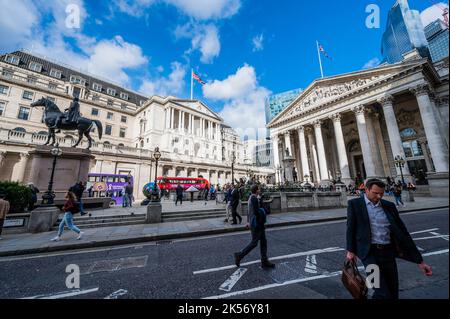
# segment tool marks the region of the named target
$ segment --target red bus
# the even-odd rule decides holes
[[[175,190],[179,183],[183,188],[185,192],[189,187],[193,186],[199,190],[203,190],[206,187],[210,188],[210,184],[208,180],[204,178],[182,177],[158,177],[157,180],[158,185],[161,190]]]

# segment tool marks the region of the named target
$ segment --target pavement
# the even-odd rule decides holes
[[[0,241],[0,257],[5,256],[25,255],[58,251],[71,250],[129,244],[153,241],[162,241],[180,238],[194,237],[242,231],[246,231],[245,220],[239,225],[234,225],[224,222],[223,218],[215,218],[211,219],[173,222],[167,222],[156,224],[147,224],[85,229],[82,240],[76,240],[77,235],[69,230],[65,230],[61,241],[57,242],[49,241],[57,234],[53,231],[35,234],[28,233],[4,235]],[[313,210],[268,215],[267,228],[342,220],[346,219],[346,208],[339,208],[335,209]],[[447,197],[417,197],[414,202],[406,202],[406,207],[399,209],[401,213],[414,211],[444,208],[448,207],[449,201]],[[128,209],[137,211],[145,207],[135,207]],[[384,197],[388,200],[392,198]]]

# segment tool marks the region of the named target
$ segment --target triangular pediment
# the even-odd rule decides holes
[[[387,80],[398,74],[428,62],[424,59],[411,61],[389,65],[385,65],[375,68],[331,77],[317,80],[313,82],[293,101],[266,126],[271,127],[278,123],[283,122],[301,113],[317,107],[356,93],[362,92]]]
[[[207,106],[203,103],[201,101],[195,100],[172,100],[171,102],[178,105],[178,106],[182,106],[214,118],[218,120],[221,120],[221,118]]]

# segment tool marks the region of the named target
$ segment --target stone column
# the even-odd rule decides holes
[[[430,100],[428,85],[424,84],[416,87],[410,90],[416,95],[421,117],[433,161],[435,167],[436,173],[448,173],[448,168],[449,164],[448,157],[448,152],[445,147],[445,143],[439,129]]]
[[[293,157],[292,147],[290,137],[290,133],[289,131],[285,133],[284,132],[284,137],[286,148],[287,149],[289,150],[289,154]],[[283,149],[283,153],[284,152],[287,150]]]
[[[339,168],[341,175],[341,179],[347,186],[351,182],[351,178],[349,168],[348,159],[346,151],[345,142],[342,130],[341,121],[341,114],[334,114],[332,117],[336,142],[339,164]]]
[[[369,141],[365,116],[365,106],[358,106],[353,109],[356,115],[357,124],[360,141],[361,149],[362,149],[363,157],[367,178],[372,178],[376,176],[375,171],[375,167],[373,159],[371,147]]]
[[[389,139],[394,159],[398,154],[404,159],[406,159],[398,126],[393,106],[394,98],[390,95],[388,95],[378,100],[378,102],[382,105],[385,119],[388,132]],[[405,176],[410,176],[409,167],[405,164],[404,168],[402,169]],[[399,168],[396,167],[397,176],[401,176]]]
[[[11,178],[13,181],[24,182],[24,179],[25,171],[28,161],[29,157],[29,153],[19,153],[20,158],[19,162],[15,165],[13,169],[12,178]]]
[[[425,159],[427,170],[428,174],[430,172],[434,172],[435,170],[434,166],[430,157],[427,144],[425,139],[419,139],[418,142],[419,142]]]
[[[178,110],[178,131],[180,131],[181,133],[182,129],[182,113],[184,113],[180,110]]]
[[[314,170],[314,174],[317,182],[319,183],[321,179],[319,168],[317,153],[314,141],[314,137],[312,128],[306,128],[308,139],[311,157],[312,165]],[[312,177],[310,173],[310,180],[313,181],[313,175]]]
[[[166,116],[165,129],[170,129],[170,117],[171,113],[170,108],[166,108]]]
[[[279,140],[279,139],[278,135],[273,135],[272,137],[271,135],[272,144],[272,148],[273,156],[274,160],[273,165],[275,169],[276,170],[280,167],[279,148],[279,144],[278,146]],[[279,179],[278,172],[276,171],[276,178],[275,178],[277,183],[281,182]]]
[[[171,124],[171,129],[174,129],[175,127],[175,121],[174,117],[175,113],[175,109],[174,108],[170,108],[171,112],[171,120],[170,118]]]
[[[309,167],[307,150],[306,145],[305,132],[305,128],[301,125],[298,129],[299,140],[300,156],[301,163],[302,169],[302,176],[299,176],[299,180],[307,181],[304,178],[305,175],[310,175],[310,171]]]
[[[4,162],[6,157],[7,152],[5,151],[0,151],[0,168],[2,168]]]
[[[375,175],[380,178],[385,175],[384,174],[384,170],[383,168],[381,155],[380,148],[378,144],[378,140],[375,131],[374,123],[374,119],[373,115],[374,111],[373,109],[368,109],[368,114],[366,118],[366,123],[367,131],[372,152],[374,167],[375,165]]]
[[[326,156],[324,147],[320,121],[315,121],[314,124],[315,138],[316,136],[317,151],[319,163],[321,182],[329,180],[328,173],[328,169],[326,160]]]

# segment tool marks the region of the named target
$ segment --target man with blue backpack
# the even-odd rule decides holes
[[[275,264],[271,263],[268,259],[267,254],[267,242],[265,233],[266,213],[264,209],[260,207],[258,198],[259,192],[259,188],[257,185],[253,185],[251,189],[251,194],[248,201],[248,206],[247,227],[249,227],[251,231],[252,236],[252,240],[250,244],[241,251],[234,254],[235,262],[236,266],[240,268],[240,261],[252,250],[258,245],[258,241],[260,242],[261,262],[261,268],[274,268]]]

